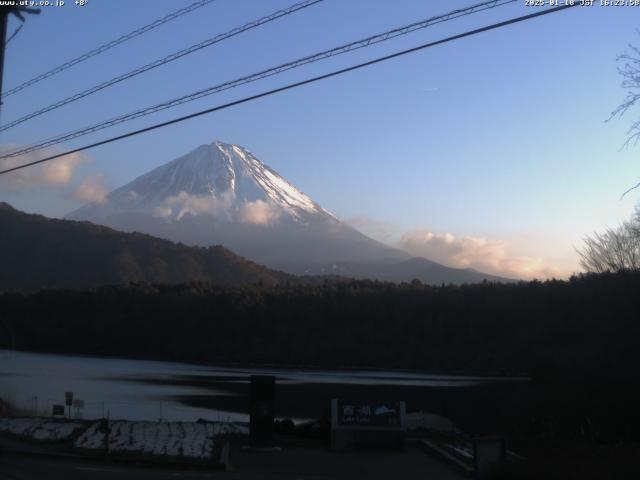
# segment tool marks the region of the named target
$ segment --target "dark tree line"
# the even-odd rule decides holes
[[[12,336],[16,348],[73,353],[111,355],[203,362],[291,364],[334,366],[396,367],[429,370],[501,370],[507,372],[532,372],[551,363],[561,369],[589,363],[600,371],[635,368],[635,342],[640,339],[640,272],[620,272],[615,274],[587,275],[559,281],[433,287],[416,282],[398,285],[371,281],[327,281],[316,284],[286,284],[271,286],[225,287],[202,283],[175,286],[136,284],[126,287],[104,287],[86,291],[52,290],[32,294],[0,293],[0,310],[5,326],[5,345]]]

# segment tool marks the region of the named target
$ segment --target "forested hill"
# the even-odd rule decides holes
[[[215,284],[236,285],[262,282],[270,285],[291,278],[283,273],[273,271],[249,261],[220,246],[214,246],[206,248],[190,247],[138,233],[125,233],[89,223],[52,219],[42,216],[23,213],[0,201],[0,290],[36,290],[42,288],[89,288],[101,285],[115,285],[141,281],[172,284],[194,281],[205,281]]]
[[[12,329],[16,349],[152,358],[165,360],[404,368],[431,370],[497,370],[534,373],[544,369],[548,374],[624,376],[629,368],[640,370],[640,272],[624,272],[616,274],[588,275],[560,281],[432,287],[416,281],[401,285],[371,281],[326,281],[315,284],[284,283],[274,286],[223,287],[197,283],[171,286],[138,284],[125,287],[106,287],[83,292],[53,291],[30,294],[0,294],[0,307],[7,327]]]

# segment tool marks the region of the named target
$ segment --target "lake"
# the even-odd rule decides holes
[[[201,419],[227,421],[247,421],[249,376],[253,374],[275,375],[277,379],[276,402],[278,416],[296,418],[314,418],[322,414],[329,398],[395,398],[406,401],[415,410],[427,407],[430,393],[436,390],[463,389],[476,386],[500,383],[519,383],[524,379],[425,374],[410,372],[356,370],[319,370],[284,368],[220,367],[168,362],[48,354],[0,350],[0,396],[16,406],[36,411],[42,415],[50,415],[54,404],[64,404],[64,393],[72,390],[75,399],[84,400],[84,409],[72,409],[72,415],[84,418],[98,418],[108,414],[113,419],[191,421]]]

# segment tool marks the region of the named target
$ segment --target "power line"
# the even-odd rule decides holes
[[[116,39],[106,43],[92,50],[39,75],[9,90],[2,95],[3,99],[18,92],[43,80],[51,77],[86,60],[102,53],[114,47],[145,33],[179,17],[207,5],[216,0],[198,0],[190,5],[173,12],[151,23],[130,32]]]
[[[455,10],[443,15],[436,16],[330,49],[243,77],[217,85],[126,114],[86,127],[70,132],[0,155],[0,159],[12,157],[32,152],[111,127],[124,122],[129,121],[211,95],[226,90],[234,88],[308,64],[395,38],[440,23],[518,1],[519,0],[489,0],[464,8]]]
[[[66,98],[19,118],[4,125],[0,126],[0,132],[4,131],[32,119],[109,87],[166,64],[190,54],[235,36],[306,8],[323,1],[324,0],[305,0],[248,23],[184,49],[142,66]]]
[[[75,153],[144,133],[170,125],[245,103],[329,78],[376,64],[425,49],[467,37],[531,19],[577,6],[578,2],[571,4],[567,4],[507,20],[424,44],[365,62],[301,81],[293,83],[234,101],[170,120],[104,140],[25,164],[0,171],[0,175],[5,174],[31,166],[53,160],[69,154]]]

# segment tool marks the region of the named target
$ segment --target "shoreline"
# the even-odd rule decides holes
[[[32,354],[53,355],[63,357],[71,357],[110,360],[122,360],[141,361],[157,363],[166,363],[198,367],[241,369],[278,369],[293,372],[301,370],[342,373],[353,372],[374,372],[398,374],[412,374],[439,377],[454,377],[474,379],[497,379],[519,381],[531,381],[529,373],[522,372],[516,373],[497,370],[492,371],[482,370],[437,370],[366,366],[330,366],[295,364],[244,363],[234,362],[199,362],[175,360],[176,359],[166,360],[142,356],[131,356],[106,355],[82,353],[66,353],[55,351],[46,351],[0,347],[0,355],[9,352]]]

